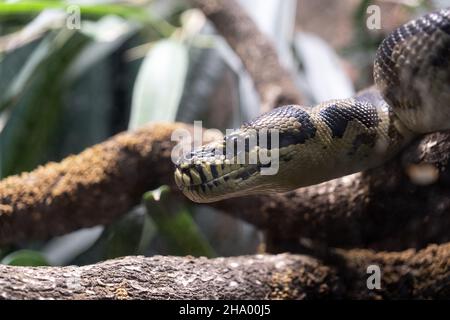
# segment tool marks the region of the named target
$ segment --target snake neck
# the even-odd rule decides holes
[[[415,136],[398,119],[376,89],[372,88],[361,92],[353,98],[325,102],[314,107],[286,106],[278,108],[244,125],[231,135],[226,136],[223,140],[204,146],[182,157],[177,163],[175,175],[176,183],[187,197],[196,202],[210,202],[240,196],[262,193],[282,192],[318,183],[380,165],[406,145]]]

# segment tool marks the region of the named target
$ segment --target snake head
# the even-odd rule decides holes
[[[277,192],[286,191],[296,186],[296,181],[291,182],[293,171],[289,172],[290,167],[287,163],[291,156],[296,144],[305,142],[315,134],[315,129],[309,118],[307,112],[297,106],[284,106],[276,109],[257,118],[253,121],[243,125],[240,129],[232,131],[221,140],[203,146],[185,154],[176,162],[175,181],[178,186],[187,197],[196,202],[211,202],[234,197],[260,193]]]
[[[176,164],[175,179],[177,185],[187,197],[196,202],[210,202],[232,197],[240,196],[254,193],[261,188],[261,172],[267,171],[274,165],[274,161],[267,160],[263,163],[256,158],[256,161],[251,161],[251,157],[257,154],[258,147],[245,151],[230,151],[226,146],[230,143],[237,145],[241,137],[236,134],[225,137],[223,141],[206,145],[192,151],[184,155]],[[249,138],[243,138],[244,143],[248,146]]]

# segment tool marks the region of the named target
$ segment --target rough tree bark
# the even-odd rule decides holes
[[[333,254],[334,266],[328,266],[319,260],[306,256],[289,254],[248,256],[212,259],[185,257],[128,257],[111,260],[93,265],[78,267],[73,266],[61,267],[17,267],[0,265],[0,298],[7,299],[203,299],[312,299],[322,298],[335,299],[349,298],[366,299],[447,298],[450,293],[450,244],[439,246],[432,246],[418,252],[412,250],[396,253],[377,253],[367,250],[339,250]],[[367,266],[377,264],[382,269],[381,290],[368,290],[367,285]]]
[[[102,224],[107,224],[139,202],[143,192],[156,187],[168,180],[172,180],[173,166],[170,155],[173,144],[170,137],[173,130],[181,128],[191,128],[182,124],[170,124],[154,124],[132,133],[122,133],[107,141],[87,149],[78,155],[69,157],[58,163],[50,163],[31,172],[9,177],[0,182],[0,243],[9,243],[27,239],[38,239],[66,233],[79,228]]]
[[[275,256],[262,255],[212,259],[185,257],[171,257],[157,256],[149,258],[138,256],[111,260],[94,265],[79,267],[26,268],[22,267],[0,266],[0,297],[11,299],[35,298],[78,299],[184,299],[256,299],[279,298],[316,298],[336,295],[339,291],[339,285],[336,277],[330,268],[322,266],[316,259],[303,256],[279,255]]]

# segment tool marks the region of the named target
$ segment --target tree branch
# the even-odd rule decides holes
[[[410,146],[401,155],[382,167],[286,193],[233,199],[220,202],[214,206],[263,229],[268,229],[278,237],[278,241],[288,245],[280,249],[294,251],[300,237],[308,237],[332,246],[347,247],[357,246],[378,249],[400,250],[411,247],[422,248],[428,243],[442,243],[450,240],[449,230],[450,226],[450,170],[449,166],[450,132],[427,135]],[[420,185],[414,182],[421,170],[433,178],[428,185]]]
[[[277,53],[270,39],[260,31],[257,25],[239,4],[239,3],[233,0],[221,1],[223,0],[191,0],[192,3],[204,12],[204,13],[240,58],[250,75],[261,98],[261,111],[266,112],[277,106],[289,104],[301,104],[302,99],[298,90],[291,76],[280,63]]]
[[[40,167],[32,172],[10,177],[0,181],[0,243],[8,243],[26,239],[39,239],[62,234],[84,227],[109,223],[139,202],[143,193],[172,179],[173,167],[170,155],[173,144],[170,138],[173,131],[178,128],[192,128],[181,124],[154,124],[134,132],[126,132],[118,135],[107,141],[87,149],[78,155],[69,157],[58,163],[50,163]]]
[[[335,263],[341,276],[341,281],[345,283],[347,295],[353,298],[373,299],[447,299],[450,295],[450,242],[442,245],[431,245],[419,251],[411,249],[400,252],[374,252],[370,250],[337,250]],[[379,266],[381,271],[381,290],[367,290],[367,279],[369,275],[366,268],[370,265]]]
[[[334,295],[338,292],[337,281],[330,269],[322,266],[314,259],[304,256],[279,255],[275,256],[259,255],[228,258],[219,258],[209,260],[205,258],[156,256],[151,258],[139,256],[111,260],[93,265],[80,267],[41,267],[37,268],[4,266],[0,264],[0,297],[8,299],[34,299],[38,298],[55,299],[204,299],[256,299],[279,298],[316,298]]]
[[[275,255],[262,255],[209,259],[188,257],[146,257],[138,256],[111,260],[93,265],[78,267],[73,266],[61,267],[17,267],[0,265],[0,297],[6,299],[173,299],[274,299],[355,298],[360,299],[399,298],[447,298],[450,293],[450,244],[438,246],[432,246],[418,252],[412,250],[396,253],[376,253],[366,250],[339,250],[334,254],[335,266],[328,266],[317,260],[308,256],[287,254]],[[381,290],[371,290],[367,289],[367,266],[377,264],[381,270]]]
[[[300,237],[308,237],[325,243],[331,246],[370,246],[377,249],[403,249],[409,247],[422,247],[431,242],[449,242],[450,176],[449,167],[450,133],[436,133],[427,136],[409,147],[402,156],[380,168],[283,194],[267,195],[239,198],[215,203],[211,205],[266,230],[271,230],[273,234],[289,245],[280,249],[295,251]],[[173,185],[173,165],[170,154],[173,143],[170,139],[172,131],[180,127],[191,131],[191,126],[180,124],[153,124],[135,132],[122,133],[77,155],[65,159],[60,163],[50,163],[31,172],[7,178],[0,182],[0,243],[4,244],[29,239],[41,239],[66,233],[84,227],[109,223],[138,203],[143,193],[162,184]],[[411,182],[405,169],[416,163],[427,164],[438,170],[439,179],[429,186],[419,186]]]

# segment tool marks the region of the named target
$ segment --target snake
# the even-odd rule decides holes
[[[389,161],[416,138],[428,133],[450,129],[450,8],[443,8],[410,21],[397,28],[382,41],[375,54],[373,71],[374,85],[358,92],[350,98],[329,100],[313,106],[287,105],[280,106],[258,117],[219,139],[185,153],[176,161],[174,175],[176,184],[185,196],[195,202],[206,203],[231,198],[259,194],[284,192],[316,184],[379,166]],[[276,174],[264,174],[264,170],[272,166],[276,161]]]

